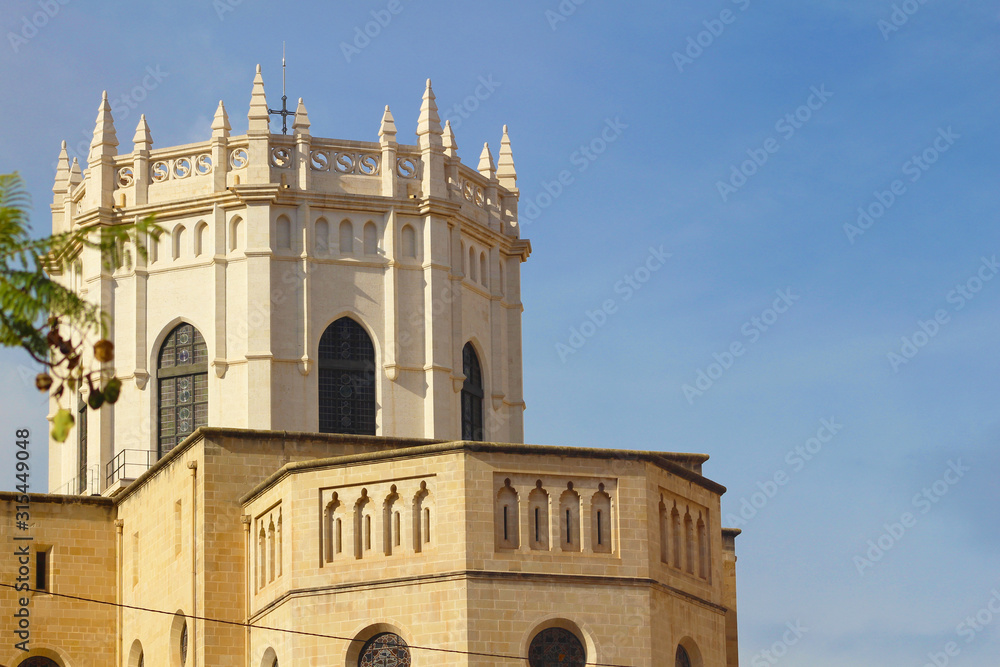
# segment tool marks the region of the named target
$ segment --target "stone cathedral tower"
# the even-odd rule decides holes
[[[429,79],[420,108],[416,145],[398,144],[396,123],[386,106],[375,143],[312,137],[306,108],[300,98],[291,135],[271,134],[263,81],[259,68],[253,82],[247,135],[231,136],[227,110],[220,101],[207,142],[156,149],[145,116],[140,119],[131,153],[122,153],[107,98],[101,102],[85,176],[61,153],[53,200],[53,231],[130,221],[154,214],[167,233],[151,246],[147,261],[127,249],[128,261],[114,272],[103,270],[97,251],[84,250],[72,271],[63,278],[114,317],[115,369],[126,389],[115,408],[85,416],[85,452],[66,447],[50,463],[50,488],[57,489],[82,475],[93,493],[107,488],[106,468],[146,466],[200,426],[523,442],[520,268],[531,247],[518,231],[516,174],[505,127],[497,163],[485,144],[476,171],[460,162],[450,124],[442,128]]]
[[[23,546],[9,570],[27,584],[17,593],[0,575],[0,635],[22,641],[0,643],[0,667],[466,667],[619,665],[633,667],[738,667],[735,535],[721,524],[722,486],[703,475],[704,454],[630,450],[627,432],[603,449],[523,444],[522,420],[520,267],[531,247],[519,234],[515,168],[505,127],[496,161],[486,145],[475,170],[461,163],[450,126],[441,126],[429,80],[420,106],[415,145],[398,144],[395,120],[386,106],[376,143],[316,138],[301,99],[290,135],[271,133],[260,68],[253,81],[247,135],[234,136],[221,101],[206,142],[156,149],[145,118],[140,118],[132,152],[122,155],[107,98],[101,102],[86,173],[60,155],[53,204],[53,231],[121,223],[154,214],[166,232],[144,258],[125,246],[121,266],[109,271],[95,254],[84,249],[60,279],[114,317],[115,371],[125,384],[119,402],[81,413],[67,443],[50,443],[50,494],[0,493],[0,542]],[[5,612],[23,608],[30,621]]]

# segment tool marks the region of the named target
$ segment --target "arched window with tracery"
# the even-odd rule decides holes
[[[371,339],[361,325],[346,316],[331,324],[322,335],[319,345],[319,432],[326,433],[376,435],[375,354]]]
[[[582,641],[571,631],[558,627],[553,627],[542,630],[530,642],[528,659],[530,667],[551,667],[557,665],[561,667],[583,667],[586,662],[586,652]]]
[[[199,427],[207,425],[208,405],[207,346],[200,332],[190,324],[182,323],[169,333],[160,349],[157,372],[158,388],[159,457],[163,456]]]
[[[476,441],[484,441],[483,410],[483,403],[484,395],[482,374],[479,359],[471,343],[467,343],[463,349],[463,372],[465,376],[461,396],[462,439]]]
[[[409,648],[404,639],[395,633],[386,632],[377,634],[367,641],[361,650],[358,662],[359,667],[411,667],[411,657]]]
[[[18,664],[18,667],[59,667],[59,664],[53,660],[49,658],[41,656],[34,656],[36,657],[31,657]]]

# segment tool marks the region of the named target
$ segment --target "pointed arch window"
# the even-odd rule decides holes
[[[348,220],[344,220],[340,223],[339,230],[339,250],[341,254],[353,255],[353,224]]]
[[[319,345],[319,432],[326,433],[376,435],[375,354],[371,339],[361,325],[346,316],[331,324],[322,335]]]
[[[541,631],[533,638],[529,647],[528,664],[532,667],[547,667],[551,665],[564,665],[568,667],[583,667],[586,663],[586,652],[582,642],[573,632],[559,627],[551,627]]]
[[[208,413],[207,346],[200,332],[190,324],[182,323],[169,333],[160,349],[157,371],[158,389],[158,422],[159,426],[158,455],[162,457],[200,426],[206,426]]]
[[[374,223],[370,221],[363,226],[363,237],[364,255],[374,255],[378,254],[378,234],[377,229]]]
[[[417,249],[416,234],[414,228],[410,225],[404,225],[401,234],[402,256],[406,258],[417,258]]]
[[[411,657],[408,645],[403,638],[396,634],[387,632],[378,634],[367,641],[361,650],[358,662],[359,667],[411,667]]]
[[[684,647],[679,645],[676,652],[675,659],[675,667],[692,667],[692,663],[689,655],[687,651]]]
[[[329,253],[329,224],[325,218],[321,218],[316,221],[315,228],[315,236],[316,254],[325,255]]]
[[[463,350],[463,373],[465,377],[461,394],[462,440],[484,441],[483,410],[483,402],[484,394],[481,368],[478,357],[471,343],[467,343]]]

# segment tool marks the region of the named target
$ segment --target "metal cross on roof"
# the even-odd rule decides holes
[[[287,116],[295,116],[295,112],[287,110],[287,96],[285,93],[285,73],[286,69],[285,48],[285,44],[283,41],[282,70],[282,106],[281,110],[268,108],[268,115],[278,115],[282,116],[282,134],[287,134]]]

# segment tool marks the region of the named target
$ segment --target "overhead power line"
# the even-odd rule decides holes
[[[365,640],[321,633],[270,627],[249,623],[167,611],[163,610],[124,604],[102,600],[29,588],[27,591],[62,598],[130,610],[147,612],[169,616],[180,616],[190,619],[246,628],[318,638],[364,643]],[[495,653],[471,651],[414,645],[408,645],[410,649],[441,653],[498,658],[514,661],[527,662],[526,657]],[[623,664],[589,662],[584,665],[590,667],[631,667]],[[15,589],[15,584],[0,583],[0,586]]]

